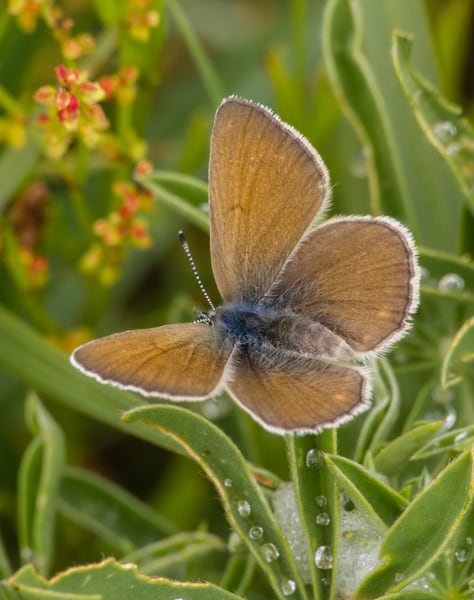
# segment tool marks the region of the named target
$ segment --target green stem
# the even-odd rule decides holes
[[[164,204],[171,208],[176,212],[182,215],[202,230],[208,233],[210,228],[208,216],[177,195],[167,190],[162,186],[153,181],[144,178],[140,178],[139,182],[152,192],[156,198]]]
[[[223,87],[211,62],[199,40],[195,34],[185,13],[177,0],[168,0],[167,5],[170,12],[180,32],[202,78],[204,84],[208,95],[213,105],[217,105],[223,100],[224,94]]]
[[[2,537],[0,535],[0,578],[6,578],[12,574],[12,569],[3,541]]]

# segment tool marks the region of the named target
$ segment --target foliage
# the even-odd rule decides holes
[[[469,87],[471,2],[374,0],[272,1],[261,3],[176,0],[108,0],[87,3],[7,0],[0,15],[0,214],[0,575],[0,598],[162,598],[166,600],[246,598],[461,600],[474,594],[473,442],[474,438],[474,137],[471,123],[473,89]],[[223,96],[235,93],[266,103],[309,138],[327,162],[333,182],[333,213],[390,214],[405,222],[415,234],[422,268],[422,301],[411,332],[386,359],[373,364],[375,390],[372,409],[336,431],[283,439],[262,430],[225,397],[176,407],[164,402],[147,405],[138,396],[95,383],[70,367],[67,354],[80,343],[108,332],[192,319],[192,306],[202,301],[176,240],[179,227],[185,229],[206,286],[216,296],[209,265],[206,169],[213,112]]]

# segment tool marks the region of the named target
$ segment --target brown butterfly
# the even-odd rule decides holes
[[[123,332],[92,341],[76,349],[70,360],[78,369],[100,381],[142,394],[178,400],[203,400],[226,389],[239,405],[267,429],[280,434],[314,432],[341,424],[367,408],[371,388],[368,372],[361,362],[382,352],[408,332],[410,315],[417,309],[419,294],[419,271],[413,237],[403,225],[389,217],[337,217],[314,227],[327,207],[330,193],[329,174],[320,156],[299,133],[261,105],[230,96],[217,109],[211,140],[209,177],[211,266],[225,306],[206,312],[198,322]]]

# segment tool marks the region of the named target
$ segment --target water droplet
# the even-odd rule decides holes
[[[209,204],[207,203],[201,203],[199,206],[200,210],[205,213],[208,214],[209,214]]]
[[[330,517],[327,513],[323,512],[316,516],[316,522],[318,525],[325,526],[329,525],[330,521]]]
[[[316,469],[320,469],[323,465],[323,455],[321,451],[315,449],[311,449],[306,453],[305,463],[308,468]]]
[[[270,563],[274,561],[278,558],[280,554],[276,546],[272,543],[266,543],[262,545],[261,550],[262,554],[264,558],[267,563]]]
[[[454,448],[457,449],[462,449],[464,443],[468,437],[468,433],[467,431],[463,431],[456,435],[454,439]]]
[[[329,576],[325,576],[321,578],[321,582],[323,585],[324,586],[329,586],[331,582],[331,578]]]
[[[472,545],[473,543],[473,538],[471,537],[466,537],[465,543],[467,544],[465,545]]]
[[[443,424],[441,428],[438,433],[443,433],[450,430],[455,424],[457,418],[457,414],[453,407],[449,407],[447,411],[446,417],[444,419]]]
[[[423,283],[427,283],[431,278],[431,276],[429,272],[424,266],[420,267],[420,278]]]
[[[469,590],[470,590],[474,591],[474,578],[472,579],[468,582],[468,586]]]
[[[252,526],[249,531],[249,538],[255,541],[262,539],[263,535],[263,528],[259,526]]]
[[[449,144],[446,149],[446,152],[448,156],[451,156],[455,154],[461,150],[461,145],[458,143],[451,143],[453,144]]]
[[[395,362],[396,363],[400,365],[406,364],[408,361],[408,356],[402,351],[398,350],[393,353],[393,358]]]
[[[237,502],[237,508],[238,512],[241,517],[248,517],[251,513],[251,507],[249,503],[245,500],[244,500]]]
[[[327,505],[327,500],[326,496],[322,495],[320,495],[315,498],[315,500],[316,504],[321,507],[323,507]]]
[[[363,150],[354,155],[350,163],[350,172],[354,177],[362,179],[368,177],[368,153]]]
[[[462,277],[455,273],[448,273],[440,279],[438,284],[438,288],[443,291],[451,291],[462,290],[464,287],[464,281]]]
[[[332,569],[333,565],[333,561],[332,550],[330,546],[319,546],[315,553],[314,560],[315,564],[318,568],[327,570]]]
[[[444,390],[441,386],[436,386],[433,391],[432,396],[433,401],[438,404],[445,404],[449,403],[454,399],[455,395],[453,390],[449,388]],[[440,414],[440,418],[436,420],[444,420],[445,416]]]
[[[234,531],[233,530],[229,537],[228,544],[229,550],[234,553],[239,551],[242,549],[243,545],[242,539],[238,533]]]
[[[32,549],[27,547],[21,550],[21,559],[23,563],[29,563],[34,562],[34,553]]]
[[[281,586],[281,590],[284,596],[289,596],[294,593],[296,589],[296,585],[294,581],[290,579],[287,580],[282,582]]]
[[[396,573],[395,576],[395,583],[400,583],[405,577],[406,576],[402,573]]]
[[[455,557],[457,561],[463,563],[467,561],[468,559],[468,553],[466,549],[462,548],[455,551]]]
[[[224,481],[224,487],[229,488],[233,487],[232,486],[232,480],[230,478],[226,478]]]
[[[457,134],[457,130],[456,126],[452,123],[448,121],[443,121],[435,124],[433,128],[433,131],[435,135],[441,142],[445,144],[450,142],[455,135]]]

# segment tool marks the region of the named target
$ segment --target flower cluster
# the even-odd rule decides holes
[[[61,65],[56,68],[56,76],[60,86],[58,89],[52,86],[44,86],[38,89],[34,97],[37,102],[47,107],[47,112],[40,115],[37,121],[42,130],[45,150],[50,157],[58,159],[63,156],[73,139],[77,137],[89,148],[97,147],[101,140],[102,132],[109,127],[109,123],[101,107],[98,102],[105,98],[105,92],[99,84],[88,80],[86,72],[78,69],[69,69]]]
[[[103,285],[110,285],[116,280],[120,272],[120,267],[124,260],[127,248],[133,247],[145,249],[151,246],[147,221],[139,214],[152,210],[152,196],[150,192],[134,184],[123,181],[117,181],[113,187],[113,191],[120,200],[119,207],[105,218],[97,220],[94,225],[94,232],[99,239],[93,244],[82,258],[80,265],[83,272],[89,275],[95,275]]]
[[[35,30],[39,19],[41,18],[50,30],[53,36],[59,43],[64,57],[69,60],[76,60],[83,55],[92,51],[95,46],[94,41],[91,35],[84,33],[73,35],[74,21],[69,17],[65,15],[63,11],[50,0],[9,0],[8,7],[10,14],[17,17],[18,24],[25,32],[31,32]]]
[[[106,100],[116,97],[118,103],[124,106],[132,104],[136,95],[136,84],[139,73],[136,67],[129,66],[127,67],[122,67],[116,74],[104,76],[100,80],[100,84],[104,92]]]
[[[131,37],[140,42],[146,42],[150,39],[151,29],[157,27],[160,21],[160,15],[152,6],[152,0],[129,0],[129,9],[127,21]]]
[[[19,255],[21,266],[24,272],[24,279],[26,283],[25,287],[32,291],[42,289],[49,279],[49,268],[47,258],[41,255],[37,254],[32,250],[21,246]]]

